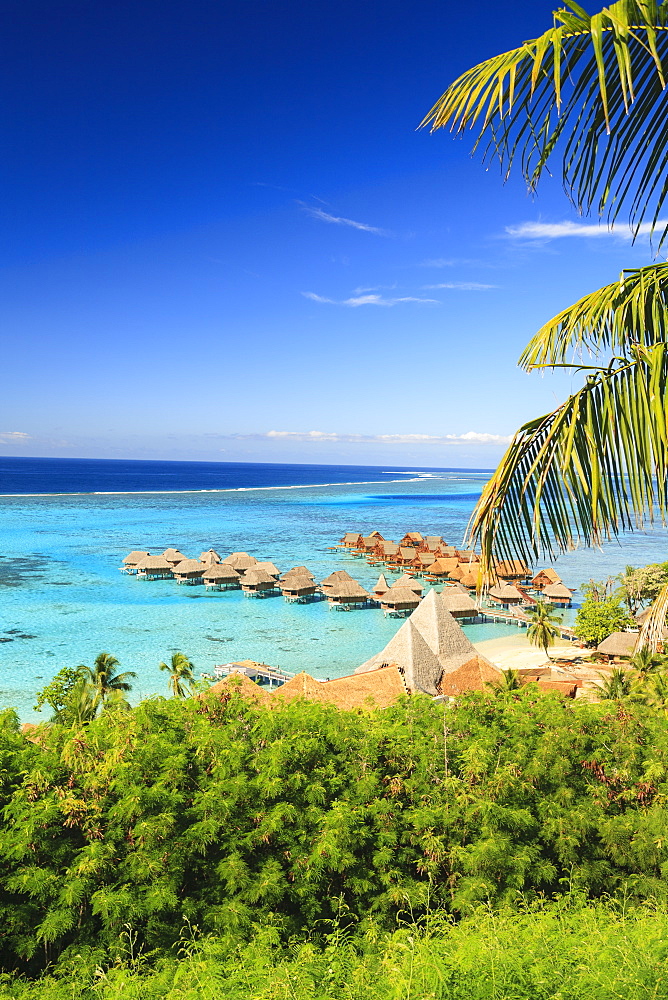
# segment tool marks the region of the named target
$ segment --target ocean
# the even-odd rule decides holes
[[[15,706],[24,720],[40,719],[32,713],[36,693],[62,666],[89,663],[102,651],[114,653],[124,669],[136,670],[132,701],[166,691],[166,676],[157,665],[179,649],[193,660],[197,673],[210,672],[215,665],[249,657],[292,671],[307,670],[318,678],[343,676],[383,647],[401,623],[372,608],[345,613],[330,610],[325,602],[291,606],[278,597],[251,600],[237,591],[207,593],[203,587],[183,587],[172,581],[141,581],[120,572],[121,560],[132,548],[158,553],[172,546],[193,557],[212,547],[222,555],[244,550],[285,570],[304,563],[320,579],[336,569],[347,569],[365,588],[374,585],[379,570],[332,548],[347,530],[378,531],[396,540],[409,530],[441,535],[450,543],[460,544],[474,504],[490,472],[483,470],[345,466],[0,458],[0,706]],[[600,551],[581,550],[562,556],[555,565],[568,586],[620,572],[624,566],[666,559],[666,533],[640,532]],[[476,625],[465,628],[473,641],[515,633],[512,626]]]

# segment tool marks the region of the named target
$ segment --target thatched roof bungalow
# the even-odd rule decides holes
[[[205,568],[198,560],[192,559],[185,559],[173,567],[173,574],[178,583],[189,584],[191,585],[203,583],[203,575]]]
[[[406,588],[411,590],[421,596],[424,589],[423,583],[415,578],[412,577],[408,574],[403,574],[394,584],[393,586],[399,588]]]
[[[477,590],[479,582],[479,571],[478,564],[473,563],[469,566],[466,571],[460,576],[459,583],[468,590]]]
[[[525,596],[514,585],[506,583],[507,584],[500,584],[490,589],[488,596],[493,601],[507,607],[513,605],[519,605],[525,601]]]
[[[479,561],[479,555],[473,550],[463,550],[455,549],[455,555],[460,563],[475,563]]]
[[[417,548],[424,540],[422,534],[419,532],[415,531],[413,532],[407,532],[399,542],[400,546],[412,546]]]
[[[428,579],[449,579],[453,570],[458,566],[457,560],[453,558],[438,557],[430,566],[426,575]]]
[[[279,587],[284,598],[289,602],[303,602],[315,596],[317,592],[317,588],[314,579],[310,576],[305,574],[301,575],[294,573],[290,573],[285,575],[279,582]]]
[[[628,632],[614,632],[599,644],[597,648],[597,652],[601,653],[614,660],[629,659],[634,655],[636,643],[638,639],[638,633]]]
[[[353,581],[353,579],[347,571],[343,570],[334,571],[321,581],[321,588],[326,592],[334,586],[344,581]]]
[[[331,607],[346,609],[365,605],[369,601],[370,596],[366,590],[357,582],[351,579],[347,580],[344,579],[334,583],[325,591],[327,600]]]
[[[240,582],[243,593],[249,596],[267,596],[277,588],[277,582],[276,578],[264,570],[253,567],[245,572],[242,576]]]
[[[341,545],[347,548],[357,548],[360,544],[362,540],[362,535],[358,532],[347,532],[340,540]]]
[[[433,552],[427,551],[418,551],[411,565],[417,572],[428,572],[429,568],[436,562],[436,557]]]
[[[381,597],[390,589],[384,574],[381,574],[376,584],[373,588],[372,594],[378,599]]]
[[[389,589],[379,598],[381,608],[385,614],[398,615],[404,615],[409,614],[417,607],[420,602],[421,598],[419,594],[407,587],[395,585]]]
[[[163,556],[170,564],[175,565],[185,560],[187,557],[179,550],[175,548],[167,548],[162,554]]]
[[[171,563],[161,555],[150,556],[147,556],[136,565],[136,573],[138,578],[150,580],[172,578],[173,576],[173,567]]]
[[[151,554],[148,551],[134,550],[122,559],[123,566],[121,568],[125,573],[134,574],[137,570],[138,564]]]
[[[199,561],[206,565],[208,565],[221,562],[221,558],[217,552],[212,549],[206,550],[208,551],[200,553]]]
[[[424,538],[419,547],[419,551],[427,551],[435,554],[444,544],[444,542],[441,536],[428,535]]]
[[[393,541],[389,540],[383,540],[378,542],[374,551],[374,555],[379,559],[383,561],[391,561],[396,557],[399,551],[399,545]]]
[[[393,564],[400,566],[410,566],[417,553],[416,547],[407,545],[400,544],[398,551],[392,560]]]
[[[499,578],[503,580],[525,580],[530,578],[530,568],[521,560],[517,559],[515,560],[507,560],[498,562],[496,566],[496,573]]]
[[[228,556],[222,561],[225,563],[231,565],[241,574],[245,573],[246,571],[255,567],[258,561],[255,557],[251,556],[245,552],[234,552]]]
[[[457,588],[446,588],[441,594],[439,598],[442,606],[456,619],[473,619],[477,617],[479,613],[475,603],[467,593],[463,593]]]
[[[554,583],[544,587],[542,591],[542,595],[549,603],[558,607],[567,608],[571,606],[573,594],[571,590],[562,583]]]
[[[261,562],[257,562],[253,568],[255,570],[262,570],[268,573],[275,578],[278,579],[280,575],[280,571],[272,561],[262,561]]]
[[[212,563],[207,566],[203,573],[203,581],[207,589],[223,590],[237,588],[240,583],[240,575],[230,564],[216,563]]]
[[[549,585],[562,583],[561,579],[554,568],[546,568],[540,570],[533,578],[531,581],[531,585],[534,590],[542,590]]]
[[[469,691],[484,691],[489,684],[498,685],[503,681],[503,673],[479,655],[475,655],[468,661],[453,671],[443,674],[439,687],[441,694],[447,698],[455,698]]]

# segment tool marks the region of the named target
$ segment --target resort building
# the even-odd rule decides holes
[[[395,617],[399,616],[404,617],[409,614],[417,607],[420,602],[421,598],[419,594],[405,586],[399,586],[398,583],[389,589],[379,598],[381,608],[386,615],[390,615]]]
[[[314,579],[309,575],[292,572],[284,575],[279,582],[279,586],[282,594],[286,601],[293,603],[304,603],[312,599],[317,596],[317,588]]]
[[[467,590],[477,590],[480,581],[478,568],[477,564],[473,564],[460,576],[459,583]]]
[[[566,587],[563,583],[554,583],[544,587],[542,591],[542,595],[549,603],[558,607],[567,608],[571,606],[573,594],[570,589]]]
[[[221,558],[215,550],[211,549],[200,554],[199,561],[206,565],[208,565],[221,562]]]
[[[370,599],[368,592],[358,583],[351,579],[347,580],[343,579],[333,583],[325,592],[326,597],[330,607],[342,610],[348,610],[366,605]]]
[[[176,565],[180,562],[184,561],[187,557],[177,549],[173,548],[167,548],[162,554],[165,559],[172,565]]]
[[[441,536],[426,536],[423,540],[419,547],[419,551],[431,552],[435,554],[441,547],[444,543]]]
[[[303,699],[333,705],[342,710],[369,709],[383,709],[394,703],[407,693],[402,674],[396,666],[375,670],[364,675],[351,675],[322,682],[316,680],[306,673],[299,674],[276,690],[272,696],[272,701],[279,703],[299,699]]]
[[[344,535],[339,544],[347,548],[358,548],[362,541],[362,537],[360,533],[356,532],[349,532]]]
[[[332,587],[345,581],[355,582],[351,576],[344,570],[339,570],[333,572],[321,581],[321,587],[326,594]]]
[[[151,554],[147,551],[133,550],[122,561],[123,565],[121,568],[122,571],[130,574],[136,573],[138,564]]]
[[[500,604],[505,608],[515,605],[519,605],[526,602],[526,596],[518,588],[511,584],[499,584],[491,589],[488,595],[490,600]]]
[[[468,594],[454,587],[446,587],[440,596],[440,600],[441,604],[455,619],[471,621],[478,617],[479,613],[475,603]]]
[[[379,599],[390,589],[384,574],[381,574],[377,582],[372,591],[373,595],[376,599]]]
[[[173,567],[173,574],[178,584],[185,584],[194,585],[203,583],[203,575],[205,568],[198,560],[192,559],[185,559]]]
[[[503,673],[481,656],[477,655],[455,670],[443,674],[439,688],[441,695],[445,698],[455,698],[469,691],[483,691],[491,685],[499,685],[503,679]]]
[[[399,551],[399,545],[393,541],[384,540],[377,543],[374,554],[377,558],[383,561],[391,561],[396,557]]]
[[[220,590],[235,589],[239,587],[240,583],[240,575],[231,565],[222,563],[212,563],[206,567],[203,573],[203,581],[207,589]]]
[[[623,660],[630,659],[634,654],[639,633],[635,632],[614,632],[598,645],[597,652],[607,656],[609,660]]]
[[[397,554],[393,558],[393,563],[399,566],[410,566],[415,558],[417,551],[415,547],[402,544],[400,544]]]
[[[438,557],[430,566],[426,575],[428,579],[449,579],[453,570],[457,568],[458,564],[457,560],[453,558]]]
[[[280,575],[280,570],[270,561],[265,561],[261,562],[257,562],[253,568],[255,570],[262,570],[276,579],[278,579]]]
[[[397,580],[393,586],[398,588],[401,587],[405,587],[413,591],[421,597],[424,587],[422,582],[412,577],[408,574],[405,574]]]
[[[264,597],[275,591],[277,584],[276,578],[266,571],[258,568],[254,567],[245,571],[240,580],[241,588],[244,594],[248,596]]]
[[[172,578],[173,574],[173,566],[164,556],[160,555],[151,556],[147,556],[136,565],[136,574],[138,578],[150,580]]]
[[[502,580],[515,580],[520,581],[529,580],[530,576],[530,570],[522,560],[505,560],[496,564],[496,574]]]
[[[238,573],[243,574],[248,570],[253,568],[257,564],[258,560],[254,557],[245,552],[234,552],[223,560],[224,563],[231,565]]]
[[[531,582],[531,585],[534,590],[543,590],[544,588],[553,584],[559,584],[563,582],[557,573],[553,568],[547,568],[539,571],[533,578]]]
[[[406,533],[402,540],[399,542],[400,546],[412,546],[417,548],[424,540],[422,534],[416,531]]]

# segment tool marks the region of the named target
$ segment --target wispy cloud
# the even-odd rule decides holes
[[[527,222],[506,226],[505,231],[508,236],[514,239],[533,240],[548,240],[569,237],[578,237],[595,238],[606,237],[632,241],[635,231],[626,226],[620,227],[608,227],[596,224],[584,224],[566,221],[556,223]],[[650,235],[653,227],[649,224],[643,224],[638,229],[638,235]],[[668,224],[668,220],[658,220],[655,228],[659,230]]]
[[[421,286],[424,290],[429,290],[448,289],[464,291],[477,291],[498,288],[497,285],[474,282],[461,281],[457,282],[448,282]]]
[[[7,444],[20,444],[27,441],[32,440],[31,436],[25,432],[17,431],[0,431],[0,443]]]
[[[287,431],[271,430],[264,433],[244,434],[233,434],[228,437],[236,439],[281,440],[308,442],[376,443],[385,444],[459,444],[504,445],[509,443],[510,437],[496,434],[471,431],[461,434],[432,435],[424,434],[393,434],[371,435],[318,431]]]
[[[389,236],[389,232],[381,228],[375,227],[365,223],[343,217],[336,216],[316,206],[312,206],[302,202],[298,202],[301,208],[314,218],[324,222],[353,228],[361,231],[383,236]]]
[[[315,302],[326,304],[340,305],[354,308],[369,305],[391,307],[403,303],[440,304],[438,300],[434,299],[414,296],[384,297],[375,293],[355,295],[343,300],[335,300],[310,292],[302,292],[303,296]]]
[[[481,261],[465,258],[432,258],[421,261],[419,266],[433,268],[442,268],[458,266],[480,265]]]

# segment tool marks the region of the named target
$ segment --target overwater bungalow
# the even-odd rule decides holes
[[[358,532],[347,532],[340,541],[339,544],[346,548],[353,549],[359,547],[362,540],[362,535]]]
[[[399,551],[399,547],[396,542],[389,540],[383,540],[378,542],[374,551],[374,555],[380,560],[386,562],[392,561],[395,558]]]
[[[455,619],[462,620],[474,620],[479,614],[476,604],[468,594],[462,592],[457,588],[445,588],[439,598],[441,604]]]
[[[549,603],[557,607],[568,608],[571,606],[573,596],[572,591],[561,582],[545,586],[542,591],[542,596]]]
[[[350,581],[354,582],[353,579],[347,571],[343,570],[339,570],[333,572],[321,581],[321,587],[325,593],[326,592],[336,585],[344,581]]]
[[[136,565],[136,574],[138,579],[142,579],[151,580],[173,578],[173,565],[162,555],[156,555],[152,556],[148,555]]]
[[[127,555],[124,559],[123,557],[121,571],[130,574],[136,574],[138,564],[151,554],[147,551],[134,550]]]
[[[417,553],[416,547],[407,545],[399,544],[399,550],[392,560],[392,563],[399,566],[410,566]]]
[[[421,599],[421,595],[408,587],[395,584],[380,598],[380,606],[386,616],[399,617],[405,617],[415,610]]]
[[[231,565],[222,563],[211,563],[205,569],[203,573],[203,580],[205,587],[209,590],[225,590],[238,588],[240,584],[240,575]]]
[[[241,578],[240,582],[243,593],[248,596],[263,597],[268,596],[276,590],[277,584],[276,578],[264,570],[257,569],[254,567],[245,572]]]
[[[488,596],[493,601],[502,605],[503,607],[516,606],[526,602],[526,596],[514,585],[507,583],[501,583],[490,589]]]
[[[192,559],[185,559],[173,567],[173,574],[178,584],[196,585],[203,583],[203,575],[205,568],[198,560]]]
[[[379,599],[390,589],[384,574],[381,574],[377,582],[372,591],[373,595],[376,599]]]
[[[426,575],[428,580],[440,580],[450,578],[451,571],[456,568],[458,564],[456,559],[442,558],[437,558],[429,567]]]
[[[418,551],[411,565],[418,572],[427,572],[430,566],[436,562],[436,557],[433,552],[427,551]]]
[[[455,549],[455,556],[460,563],[473,563],[479,561],[479,556],[474,550],[463,550]]]
[[[380,540],[374,535],[369,535],[371,536],[363,537],[358,547],[358,550],[366,554],[373,554]]]
[[[302,566],[293,567],[285,573],[280,576],[281,582],[291,576],[307,576],[310,580],[315,580],[314,574],[309,571],[306,566],[300,565]]]
[[[479,582],[479,573],[477,564],[471,564],[461,576],[458,582],[465,588],[468,590],[477,590]]]
[[[411,590],[421,596],[424,589],[424,585],[421,581],[416,579],[405,573],[394,583],[393,587],[405,587]]]
[[[419,547],[419,551],[425,551],[435,553],[445,544],[441,536],[431,536],[426,536],[423,540]]]
[[[412,546],[416,548],[425,540],[420,532],[415,531],[413,532],[407,532],[398,544],[401,546]]]
[[[456,547],[451,545],[443,544],[437,549],[436,554],[439,559],[443,558],[450,559],[457,559],[457,551]]]
[[[290,603],[305,603],[310,600],[314,599],[317,595],[317,588],[314,579],[308,575],[301,575],[294,573],[288,573],[279,582],[279,586],[282,594],[286,601]]]
[[[372,531],[368,534],[372,537],[374,537],[379,541],[380,541],[384,540],[384,536],[377,530]]]
[[[200,554],[199,561],[206,565],[209,565],[213,563],[221,563],[221,558],[215,550],[211,549]]]
[[[530,579],[530,571],[526,564],[521,560],[505,560],[496,564],[496,574],[502,580],[512,580],[521,581]]]
[[[161,555],[173,566],[187,559],[187,556],[185,555],[177,549],[173,548],[167,548]]]
[[[347,580],[344,579],[334,583],[325,591],[326,597],[330,607],[340,610],[349,610],[366,605],[370,599],[368,592],[357,582],[351,579]]]
[[[234,552],[225,558],[223,562],[232,566],[238,572],[243,575],[246,571],[255,567],[258,561],[255,557],[251,556],[245,552]]]
[[[278,579],[280,575],[280,570],[270,561],[265,561],[261,562],[257,562],[253,568],[253,569],[258,570],[263,570],[268,573],[276,579]]]
[[[531,581],[531,587],[535,590],[541,591],[546,587],[555,584],[561,584],[562,580],[553,568],[547,568],[541,570],[535,575]]]

